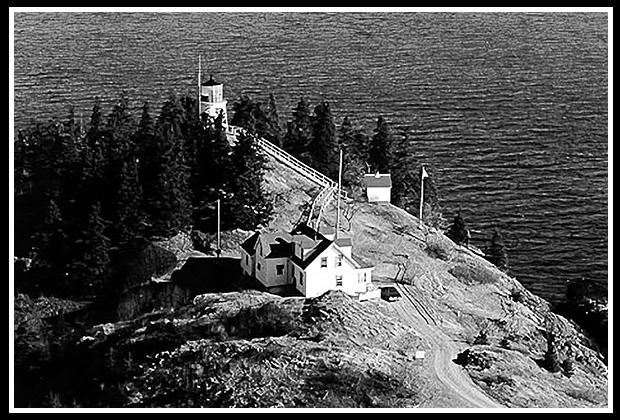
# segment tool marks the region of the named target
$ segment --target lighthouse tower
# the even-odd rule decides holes
[[[211,74],[209,80],[203,83],[201,79],[201,69],[200,58],[199,60],[198,80],[199,88],[199,116],[206,112],[210,117],[217,118],[221,112],[223,115],[222,123],[224,128],[228,128],[227,113],[227,102],[223,97],[223,84],[216,82]]]

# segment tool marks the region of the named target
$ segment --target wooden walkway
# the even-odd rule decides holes
[[[258,137],[256,139],[258,145],[263,152],[279,161],[300,174],[310,181],[325,189],[332,191],[337,194],[338,183],[301,161],[282,149],[265,139]],[[227,126],[227,135],[232,136],[235,138],[240,134],[246,132],[242,127],[232,126]],[[341,198],[348,199],[347,192],[341,192]]]

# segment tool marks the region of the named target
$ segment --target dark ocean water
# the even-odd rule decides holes
[[[223,82],[229,104],[243,94],[266,102],[269,93],[275,93],[281,120],[285,120],[302,95],[313,104],[322,98],[329,101],[338,126],[345,115],[371,132],[379,115],[386,117],[395,133],[409,133],[416,156],[432,170],[446,217],[451,219],[460,205],[473,234],[472,243],[484,248],[495,226],[503,230],[508,247],[510,271],[532,291],[554,302],[562,296],[567,279],[585,278],[608,284],[608,21],[605,13],[123,13],[16,13],[14,29],[14,84],[16,129],[36,120],[65,116],[70,103],[87,123],[96,97],[101,97],[106,113],[121,91],[126,91],[136,110],[146,99],[157,110],[170,93],[195,93],[198,55],[202,54],[203,72]]]

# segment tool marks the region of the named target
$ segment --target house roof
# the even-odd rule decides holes
[[[311,251],[303,260],[299,258],[293,254],[290,258],[292,262],[302,269],[304,269],[307,267],[323,253],[333,242],[326,239],[320,242],[319,242],[317,246],[313,249]]]
[[[392,187],[391,174],[382,174],[376,173],[378,174],[368,174],[364,175],[364,182],[367,188],[372,187],[370,188],[381,187]]]
[[[269,243],[269,253],[265,257],[266,259],[273,258],[285,258],[290,257],[292,249],[291,243],[286,241],[283,238],[279,237],[275,239],[275,242]]]
[[[257,241],[260,236],[260,232],[256,232],[252,235],[241,244],[241,248],[245,251],[250,255],[254,255],[255,251],[255,246]]]
[[[290,233],[282,232],[256,232],[241,244],[241,248],[252,256],[256,251],[258,241],[265,251],[265,258],[288,258],[299,267],[304,270],[307,267],[327,250],[330,246],[335,245],[337,248],[351,246],[351,238],[340,238],[335,241],[330,240],[304,223],[300,223]],[[293,242],[301,245],[303,249],[308,250],[302,259],[293,254]],[[344,259],[355,268],[363,267],[354,259],[342,254]]]
[[[311,251],[301,259],[293,254],[291,257],[291,261],[301,268],[304,269],[310,264],[330,246],[333,242],[306,224],[302,222],[295,227],[290,233],[293,237],[294,241],[300,244],[305,249],[311,249]],[[310,245],[314,245],[311,248]]]

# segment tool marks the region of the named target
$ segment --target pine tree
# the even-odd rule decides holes
[[[317,170],[327,176],[335,180],[338,176],[339,155],[334,122],[328,102],[323,101],[314,108],[314,115],[312,119],[312,136],[308,149],[311,156],[312,166]]]
[[[342,178],[343,186],[349,190],[349,192],[355,196],[361,196],[363,193],[363,177],[366,172],[366,157],[363,150],[360,150],[360,146],[358,143],[360,133],[354,134],[351,123],[347,117],[345,117],[340,128],[338,139],[339,146],[343,151],[343,169]]]
[[[231,156],[232,151],[231,146],[222,131],[217,129],[215,120],[206,119],[195,140],[195,155],[191,174],[190,183],[193,195],[193,213],[192,218],[194,227],[203,231],[213,231],[216,227],[212,220],[216,217],[216,210],[215,203],[217,199],[225,199],[235,173],[231,169],[232,165]]]
[[[464,244],[469,245],[469,232],[460,211],[459,211],[455,217],[451,225],[446,233],[445,232],[446,236],[459,245]]]
[[[548,330],[546,335],[547,339],[547,349],[544,358],[545,363],[547,370],[554,373],[560,371],[561,367],[559,359],[558,348],[556,341],[556,334]]]
[[[122,163],[120,171],[116,178],[117,192],[114,197],[116,202],[115,211],[108,230],[108,235],[113,245],[123,251],[136,246],[142,236],[144,228],[143,222],[144,216],[141,209],[141,204],[142,194],[139,179],[138,165],[135,159],[132,158]]]
[[[496,228],[492,237],[488,248],[486,254],[486,259],[489,261],[502,271],[506,272],[507,268],[507,253],[500,230]]]
[[[45,211],[45,216],[42,224],[38,226],[32,238],[32,242],[34,246],[34,256],[29,274],[30,280],[37,288],[45,293],[51,293],[55,295],[67,295],[69,282],[66,268],[71,260],[66,231],[66,224],[63,219],[59,207],[53,199],[49,199]]]
[[[258,151],[253,135],[241,135],[233,149],[232,158],[232,167],[234,174],[229,188],[228,197],[223,201],[224,213],[222,220],[222,229],[238,228],[249,230],[255,229],[268,221],[272,213],[273,209],[269,196],[262,185],[264,171],[265,159]]]
[[[141,117],[138,126],[138,134],[143,135],[153,135],[154,131],[154,124],[152,119],[150,115],[150,107],[148,101],[143,104],[142,109]]]
[[[308,153],[309,144],[312,139],[312,129],[309,105],[303,97],[294,109],[292,115],[294,119],[287,124],[287,130],[282,144],[284,149],[291,154],[306,163],[311,164],[312,162],[311,157]]]
[[[391,199],[392,203],[414,215],[419,216],[420,184],[420,174],[416,167],[415,157],[410,148],[410,144],[406,137],[402,139],[394,140],[394,151],[391,156],[393,167],[391,171],[392,184]]]
[[[109,239],[104,235],[105,223],[101,216],[100,204],[98,202],[92,205],[85,219],[81,224],[81,228],[73,242],[75,250],[72,254],[75,256],[73,261],[69,266],[71,283],[69,288],[72,295],[95,294],[99,293],[105,285],[105,279],[110,262],[109,251]]]
[[[279,146],[281,145],[282,135],[282,130],[280,126],[279,117],[275,97],[271,92],[269,96],[267,112],[267,118],[272,131],[274,135],[278,140],[276,144]]]
[[[93,107],[90,122],[90,126],[88,131],[88,135],[92,137],[94,135],[98,133],[101,128],[103,121],[101,110],[101,106],[99,98],[96,98],[95,103]]]
[[[143,204],[143,210],[150,220],[147,234],[166,236],[173,235],[190,224],[191,220],[191,210],[189,180],[189,168],[186,164],[186,158],[184,152],[184,139],[182,135],[183,110],[177,98],[172,96],[163,106],[155,128],[155,136],[146,136],[147,143],[143,145],[140,161],[140,168],[141,183],[144,197]]]
[[[67,263],[66,256],[67,256],[65,227],[60,210],[54,199],[49,199],[48,202],[43,223],[37,230],[34,236],[34,240],[36,249],[36,257],[34,261],[35,265],[49,269],[63,265]]]
[[[373,172],[389,173],[393,166],[392,159],[392,139],[387,121],[382,116],[378,116],[377,125],[368,150],[369,156],[368,162]]]

